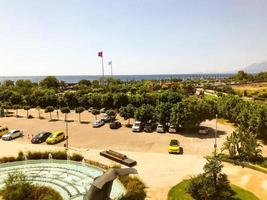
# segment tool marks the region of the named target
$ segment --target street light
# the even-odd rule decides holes
[[[66,119],[66,145],[65,146],[67,151],[68,149],[68,138],[69,140],[68,133],[68,121]]]
[[[216,113],[216,128],[214,138],[215,136],[215,141],[214,145],[215,155],[216,157],[217,145],[217,119],[218,115]]]

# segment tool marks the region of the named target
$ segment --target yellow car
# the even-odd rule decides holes
[[[1,137],[5,134],[9,132],[8,128],[6,127],[0,127],[0,137]]]
[[[173,138],[170,142],[168,149],[168,152],[171,153],[178,153],[176,154],[182,153],[182,147],[180,147],[179,142],[178,140],[174,139]]]
[[[65,134],[61,131],[55,131],[57,132],[53,132],[46,140],[46,143],[49,144],[54,144],[58,142],[63,141],[65,138]]]

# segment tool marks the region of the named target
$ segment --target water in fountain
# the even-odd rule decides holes
[[[67,154],[67,162],[69,165],[70,161],[70,156],[71,155]]]
[[[48,158],[50,163],[53,163],[53,157],[51,153],[49,153]]]
[[[82,166],[85,166],[86,165],[85,160],[83,157],[82,162]]]
[[[24,174],[25,172],[27,167],[27,163],[28,159],[26,153],[23,153],[24,163],[25,166],[23,172],[24,170]]]

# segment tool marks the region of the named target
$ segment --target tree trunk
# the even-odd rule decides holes
[[[81,113],[79,113],[79,121],[81,124]]]
[[[40,119],[41,118],[40,111],[41,110],[38,110],[39,118]]]
[[[49,114],[50,112],[50,122],[52,120],[52,116],[50,111]]]
[[[16,117],[18,117],[18,109],[16,109]]]
[[[95,115],[95,119],[97,120],[97,115]]]
[[[29,118],[28,113],[28,109],[27,112],[27,118]]]

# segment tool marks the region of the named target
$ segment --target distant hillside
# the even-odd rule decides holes
[[[253,64],[248,66],[244,68],[244,71],[249,73],[253,73],[266,72],[267,70],[267,60],[266,62],[258,63]]]

